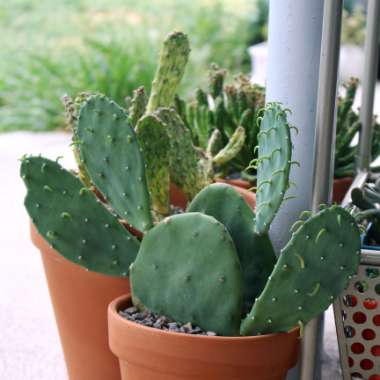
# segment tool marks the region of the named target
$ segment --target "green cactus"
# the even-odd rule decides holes
[[[183,76],[188,59],[190,51],[189,41],[187,35],[181,32],[173,32],[165,39],[160,53],[159,64],[152,84],[152,88],[146,111],[150,113],[161,107],[171,107],[174,103],[174,98],[179,84]]]
[[[360,131],[361,126],[359,113],[353,106],[359,82],[358,78],[350,78],[344,85],[346,95],[338,97],[337,114],[336,139],[334,177],[339,178],[349,176],[354,176],[356,169],[356,159],[358,151],[358,144],[356,140],[357,133]],[[380,126],[374,117],[373,126],[373,130],[371,155],[374,162],[380,154]],[[379,171],[379,167],[374,167],[370,169],[374,171]]]
[[[154,114],[147,114],[140,119],[137,124],[136,131],[137,138],[146,162],[146,177],[152,205],[152,209],[155,219],[161,219],[161,217],[169,215],[170,211],[169,186],[170,186],[170,140],[167,131],[167,126]]]
[[[66,258],[90,270],[113,276],[127,276],[129,266],[135,259],[139,246],[138,240],[127,231],[106,209],[89,189],[85,187],[81,181],[63,168],[56,162],[40,157],[23,157],[21,168],[21,174],[28,191],[25,200],[25,206],[32,220],[38,231],[49,243],[53,248],[57,250]]]
[[[278,104],[273,103],[268,105],[266,109],[262,120],[258,137],[259,146],[258,149],[258,158],[255,162],[257,169],[257,185],[256,200],[257,204],[256,213],[256,224],[255,229],[258,234],[263,234],[268,232],[271,223],[284,199],[285,194],[289,187],[289,176],[291,164],[291,153],[292,149],[290,133],[290,128],[287,119],[286,111]]]
[[[256,170],[248,165],[255,158],[257,153],[254,149],[257,144],[257,136],[259,129],[257,121],[261,109],[264,105],[264,89],[257,85],[252,85],[247,78],[241,75],[236,79],[235,83],[224,86],[227,71],[213,64],[209,74],[208,94],[201,89],[196,90],[195,99],[187,104],[178,99],[175,104],[178,111],[191,131],[194,144],[205,151],[214,135],[215,130],[219,131],[220,146],[214,148],[214,177],[223,177],[234,174],[240,173],[241,177],[250,181],[255,181]],[[228,150],[232,144],[235,149]],[[237,137],[239,144],[235,144]],[[227,149],[228,155],[224,154]],[[243,127],[245,134],[241,131]],[[219,156],[218,151],[221,151]]]
[[[325,209],[301,224],[281,253],[278,261],[262,293],[255,303],[251,311],[243,321],[241,327],[241,335],[254,335],[274,332],[285,332],[298,325],[302,326],[326,309],[339,294],[343,291],[352,275],[356,274],[360,256],[360,235],[354,219],[348,212],[337,206],[332,206],[330,209]]]
[[[205,329],[214,331],[222,335],[238,335],[241,317],[242,301],[242,280],[240,264],[231,238],[225,227],[213,218],[199,213],[187,213],[166,218],[147,233],[143,240],[137,257],[130,270],[130,274],[134,304],[158,313],[163,313],[169,317],[184,323],[191,322],[201,326]]]
[[[242,269],[244,284],[244,308],[248,310],[253,305],[254,301],[261,293],[266,283],[268,277],[272,271],[276,261],[276,257],[270,240],[267,234],[259,235],[254,232],[255,215],[253,210],[249,207],[240,194],[230,186],[225,184],[212,184],[205,188],[196,196],[188,207],[187,212],[200,212],[212,216],[226,227],[234,242],[240,261]]]
[[[187,214],[166,219],[150,231],[145,237],[131,271],[132,292],[135,305],[170,317],[181,322],[190,322],[223,335],[235,335],[237,326],[235,315],[243,316],[249,311],[240,325],[240,335],[253,335],[287,331],[298,325],[302,328],[306,323],[323,311],[344,288],[357,269],[360,251],[360,234],[354,218],[345,210],[337,206],[330,207],[313,216],[308,212],[301,214],[311,219],[297,221],[292,229],[296,230],[275,264],[275,257],[268,232],[271,223],[289,185],[288,177],[291,164],[291,154],[290,127],[287,122],[286,112],[279,104],[268,104],[260,126],[258,166],[259,187],[272,186],[271,192],[263,191],[258,203],[258,213],[269,203],[268,211],[256,215],[244,202],[236,190],[227,185],[210,185],[198,194],[188,208]],[[219,285],[215,281],[221,274],[230,287],[221,294]],[[209,219],[202,219],[195,212],[209,215]],[[238,261],[241,265],[236,273]],[[271,179],[272,183],[263,183]]]
[[[88,177],[87,186],[56,162],[39,157],[27,157],[22,159],[21,174],[28,190],[25,205],[39,233],[64,257],[88,269],[115,276],[126,276],[130,267],[133,301],[137,307],[166,315],[180,322],[189,322],[222,335],[257,334],[287,331],[297,325],[302,326],[326,308],[345,286],[358,265],[360,249],[359,230],[349,212],[334,206],[294,225],[295,232],[276,263],[272,245],[268,234],[270,226],[289,188],[292,143],[286,111],[278,104],[268,104],[260,121],[257,105],[262,100],[260,92],[245,79],[239,78],[239,86],[223,89],[224,71],[214,67],[210,80],[210,94],[197,90],[196,107],[188,107],[175,93],[184,71],[189,51],[187,37],[181,33],[174,33],[168,37],[164,45],[147,109],[142,88],[136,91],[129,107],[130,114],[104,96],[92,95],[75,103],[67,99],[69,119],[74,131],[74,144],[79,152],[79,161]],[[241,167],[247,158],[243,150],[252,147],[251,157],[256,157],[249,167],[257,173],[257,209],[255,214],[232,187],[225,185],[211,185],[196,195],[221,170],[227,166]],[[195,196],[186,213],[159,219],[169,214],[169,181],[182,188],[190,200]],[[140,242],[123,225],[118,219],[124,219],[144,234],[139,234]],[[366,189],[365,200],[370,204],[379,202],[371,187]],[[104,198],[103,204],[91,190],[98,190]],[[194,137],[205,146],[194,146]],[[152,212],[156,223],[153,227]]]
[[[378,180],[376,183],[368,183],[363,186],[363,188],[354,188],[351,192],[351,199],[352,203],[356,208],[354,215],[357,222],[362,224],[364,228],[364,232],[370,240],[377,245],[380,245],[380,211],[378,207],[380,203],[380,184]]]
[[[149,196],[146,185],[145,166],[134,130],[129,126],[127,113],[115,103],[104,96],[95,95],[89,98],[81,108],[76,131],[76,136],[79,142],[81,160],[85,165],[92,182],[110,204],[119,217],[125,219],[134,227],[143,232],[149,229],[152,225]]]

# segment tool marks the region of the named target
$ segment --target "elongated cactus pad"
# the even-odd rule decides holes
[[[260,295],[275,264],[276,258],[271,242],[267,234],[259,235],[254,232],[254,224],[255,216],[253,211],[244,200],[240,194],[231,186],[224,184],[212,184],[203,189],[193,200],[188,208],[187,212],[200,212],[212,216],[225,226],[233,239],[240,261],[243,273],[244,287],[244,306],[249,310],[253,304],[255,299]]]
[[[170,145],[166,125],[158,117],[153,114],[147,114],[140,119],[136,128],[136,132],[138,141],[143,153],[146,165],[146,172],[147,180],[152,206],[155,217],[167,216],[170,210],[169,197],[170,174],[169,170],[170,160]]]
[[[161,49],[158,67],[152,84],[152,88],[146,111],[149,113],[154,111],[160,107],[169,107],[173,105],[176,92],[179,84],[182,79],[189,56],[190,50],[189,41],[187,35],[181,32],[172,32],[165,39]]]
[[[166,125],[170,143],[170,173],[171,179],[185,194],[190,201],[203,187],[205,187],[211,180],[208,176],[208,171],[206,166],[202,168],[202,161],[208,161],[201,157],[201,153],[197,151],[193,145],[190,133],[177,113],[174,109],[164,108],[159,108],[155,114]]]
[[[63,168],[56,162],[40,157],[27,157],[22,160],[21,174],[28,191],[25,200],[25,206],[31,218],[39,233],[65,258],[90,270],[113,276],[127,276],[129,265],[134,261],[139,247],[139,243],[98,200],[93,192],[84,187],[81,181]]]
[[[185,323],[189,322],[222,335],[237,335],[239,330],[242,302],[242,276],[239,260],[232,239],[224,226],[212,217],[198,213],[187,213],[166,218],[147,233],[144,238],[137,257],[130,270],[133,298],[135,305],[146,308],[154,312],[165,315],[177,321]]]
[[[299,227],[283,250],[263,292],[256,301],[251,311],[241,324],[241,335],[253,335],[288,331],[298,325],[302,326],[326,309],[347,285],[350,278],[356,273],[360,257],[360,233],[353,217],[345,210],[337,206],[333,206],[320,212],[303,223],[301,222]]]
[[[279,104],[273,103],[269,103],[265,111],[258,136],[258,142],[259,146],[258,150],[257,169],[257,187],[256,200],[257,204],[256,215],[256,232],[260,234],[265,233],[269,230],[270,225],[282,202],[285,194],[289,186],[289,175],[291,164],[291,155],[292,149],[290,132],[290,128],[287,122],[287,118],[286,111]]]
[[[150,203],[145,174],[145,165],[134,130],[128,124],[128,117],[124,110],[115,103],[104,96],[97,95],[88,99],[81,109],[76,133],[79,144],[81,159],[85,164],[92,182],[120,217],[127,220],[132,226],[141,231],[145,231],[153,225],[150,210]]]

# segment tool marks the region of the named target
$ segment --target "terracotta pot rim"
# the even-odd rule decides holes
[[[112,318],[117,320],[120,323],[124,324],[125,328],[132,328],[143,333],[150,333],[154,332],[154,334],[167,337],[181,337],[189,342],[200,341],[205,340],[223,343],[249,341],[262,341],[276,338],[276,336],[291,335],[295,334],[299,335],[299,327],[295,327],[288,332],[275,333],[253,336],[217,336],[195,335],[178,332],[172,332],[142,325],[129,320],[123,317],[119,313],[119,311],[124,304],[128,303],[131,299],[131,294],[127,294],[117,298],[110,303],[108,307],[108,313]]]

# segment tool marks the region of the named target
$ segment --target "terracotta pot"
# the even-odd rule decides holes
[[[353,181],[353,177],[345,177],[341,178],[338,178],[334,179],[333,184],[333,202],[339,203],[339,204],[343,201],[344,197],[347,192]]]
[[[252,187],[252,184],[251,184],[247,181],[239,179],[230,180],[224,179],[216,179],[216,182],[225,183],[226,183],[234,187],[244,198],[249,205],[254,209],[256,206],[256,195],[254,192],[247,190]]]
[[[35,227],[31,224],[31,238],[36,247],[40,250],[59,333],[70,380],[120,380],[120,373],[117,358],[109,351],[107,332],[107,306],[115,298],[129,291],[129,280],[125,278],[118,278],[87,271],[78,265],[71,262],[62,257],[58,252],[51,248],[43,237],[39,235]]]
[[[217,179],[216,182],[225,183],[229,184],[233,187],[243,196],[246,201],[252,208],[256,208],[256,194],[248,190],[252,186],[249,182],[241,180],[233,180]],[[186,197],[180,189],[173,184],[170,184],[170,198],[172,203],[186,210],[187,205],[187,201]]]
[[[274,334],[252,337],[213,337],[175,333],[155,329],[139,325],[120,316],[118,311],[131,305],[131,298],[129,294],[115,300],[109,305],[108,312],[109,342],[112,352],[119,357],[122,380],[259,380],[284,380],[288,370],[296,364],[299,350],[299,330],[295,329],[288,333]]]

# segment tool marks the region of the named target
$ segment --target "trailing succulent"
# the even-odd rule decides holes
[[[136,89],[132,98],[127,98],[127,111],[100,95],[80,94],[74,101],[67,97],[64,98],[68,124],[74,132],[73,145],[78,164],[80,177],[87,186],[95,185],[107,199],[108,194],[103,191],[102,186],[109,181],[105,176],[91,181],[84,165],[85,160],[95,160],[97,157],[87,157],[85,145],[109,135],[109,129],[116,124],[128,123],[135,133],[146,164],[146,177],[155,221],[170,214],[170,183],[176,185],[190,201],[204,187],[213,181],[215,162],[228,162],[236,156],[241,148],[241,142],[246,130],[239,128],[229,139],[223,149],[217,146],[217,140],[204,150],[200,149],[193,144],[191,132],[175,108],[177,88],[184,74],[190,51],[188,36],[180,32],[172,32],[164,41],[160,54],[159,62],[152,85],[150,96],[147,96],[143,87]],[[124,138],[131,138],[124,127],[115,134],[116,145],[123,146]],[[97,168],[104,171],[107,166],[102,167]],[[99,115],[95,120],[93,114]]]
[[[363,223],[364,228],[368,229],[366,230],[367,236],[370,244],[380,245],[380,179],[378,178],[375,182],[366,184],[361,188],[354,188],[351,192],[351,199],[352,205],[356,207],[355,218],[358,223]]]
[[[222,184],[211,184],[196,195],[185,213],[166,217],[154,225],[150,203],[153,198],[148,189],[150,178],[149,164],[143,157],[151,147],[142,136],[156,133],[151,124],[147,127],[142,123],[145,117],[156,117],[157,112],[139,119],[136,132],[130,123],[131,115],[103,96],[90,96],[81,107],[75,128],[81,162],[91,182],[102,195],[106,203],[102,202],[79,178],[63,168],[58,162],[39,157],[23,157],[21,167],[21,175],[28,190],[24,205],[39,233],[64,257],[88,269],[115,276],[130,276],[133,300],[137,307],[165,315],[179,322],[190,322],[203,328],[227,336],[250,335],[287,331],[298,325],[302,326],[325,309],[347,284],[348,280],[356,271],[359,260],[360,244],[359,232],[354,220],[349,213],[337,206],[324,209],[313,216],[306,212],[294,226],[294,233],[277,261],[268,233],[271,224],[289,186],[289,172],[292,164],[290,131],[285,110],[278,104],[268,104],[260,124],[258,157],[255,163],[257,170],[257,208],[255,213],[232,187]],[[132,227],[145,233],[140,240],[121,223],[125,218]],[[164,117],[171,118],[170,110],[165,109]],[[139,127],[147,134],[140,134]]]
[[[358,143],[354,140],[361,127],[359,113],[353,109],[353,105],[359,81],[355,78],[352,78],[344,84],[345,90],[345,96],[340,96],[338,100],[336,140],[334,177],[339,178],[349,176],[354,176],[355,172],[355,162],[358,151]],[[380,125],[374,118],[373,131],[372,148],[371,155],[374,160],[380,155]],[[370,168],[374,171],[378,171],[380,168]]]
[[[256,170],[248,165],[257,155],[255,149],[257,145],[257,135],[259,130],[258,119],[264,106],[265,89],[258,85],[251,84],[248,78],[242,75],[238,76],[233,84],[224,85],[227,71],[213,64],[209,73],[209,84],[207,93],[199,87],[196,92],[195,99],[190,102],[185,102],[177,96],[175,105],[178,112],[191,131],[194,144],[214,156],[213,161],[216,171],[214,175],[225,177],[230,175],[239,174],[244,180],[255,181]],[[225,151],[233,152],[233,156],[229,157]],[[220,153],[214,154],[218,149]]]

